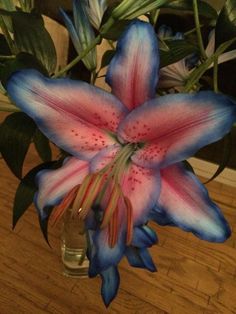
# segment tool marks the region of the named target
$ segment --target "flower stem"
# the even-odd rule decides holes
[[[204,61],[205,59],[206,61],[207,57],[204,47],[202,37],[200,25],[199,19],[198,4],[198,0],[193,0],[193,4],[194,16],[195,23],[197,35],[198,43],[201,55]]]
[[[90,83],[93,85],[95,85],[96,80],[98,75],[98,71],[97,73],[95,69],[93,72],[92,70],[91,77]]]
[[[110,46],[112,50],[115,50],[115,46],[112,41],[113,40],[107,40],[107,41]]]
[[[9,56],[4,55],[0,55],[0,60],[10,60],[15,58],[15,55],[7,55]]]
[[[100,43],[103,37],[103,33],[104,35],[112,26],[115,22],[115,20],[112,16],[111,18],[109,18],[107,22],[101,27],[100,32],[100,33],[88,47],[82,53],[69,63],[69,64],[59,71],[52,76],[54,78],[60,77],[61,76],[69,70],[75,65],[82,59],[94,48]]]
[[[69,70],[75,65],[82,59],[99,43],[100,43],[101,39],[101,35],[98,35],[92,43],[78,56],[62,69],[56,73],[51,77],[56,78],[61,76]]]
[[[234,38],[230,40],[226,42],[225,42],[218,47],[215,53],[198,66],[190,75],[184,88],[183,92],[187,92],[191,91],[192,87],[197,83],[204,73],[208,70],[212,63],[214,63],[215,59],[219,60],[218,59],[218,57],[229,47],[236,41],[236,38]]]

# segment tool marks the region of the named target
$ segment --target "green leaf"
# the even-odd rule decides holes
[[[198,53],[198,47],[185,41],[186,40],[169,40],[164,43],[169,47],[169,51],[164,50],[160,50],[160,67],[163,67],[176,62],[193,53]]]
[[[8,11],[15,11],[15,8],[14,1],[8,0],[1,0],[0,3],[0,8],[5,10]],[[3,16],[3,19],[6,26],[8,30],[8,31],[12,32],[13,31],[12,28],[12,22],[9,16]]]
[[[111,14],[114,19],[117,20],[117,19],[122,20],[127,19],[131,20],[134,19],[151,11],[162,7],[167,3],[170,1],[168,0],[124,0],[116,7],[115,7]]]
[[[35,180],[35,178],[38,172],[44,169],[52,168],[52,166],[55,166],[56,162],[54,161],[55,162],[46,163],[39,165],[28,172],[26,175],[21,181],[16,191],[13,208],[13,230],[19,220],[29,207],[32,204],[34,196],[37,190],[37,186]]]
[[[212,63],[213,63],[215,58],[217,58],[225,51],[235,42],[236,42],[236,38],[235,38],[221,44],[217,49],[216,52],[203,63],[201,64],[195,69],[192,72],[189,76],[186,84],[184,90],[184,92],[189,92],[191,89],[199,80],[208,69]]]
[[[3,86],[6,87],[7,81],[10,76],[11,76],[13,72],[23,69],[29,68],[33,68],[37,70],[46,76],[48,76],[48,72],[47,71],[39,61],[32,55],[28,53],[22,52],[17,55],[14,59],[8,60],[0,67],[0,79]]]
[[[56,52],[54,44],[49,34],[44,25],[44,22],[41,16],[33,13],[17,12],[11,12],[14,36],[15,41],[17,47],[20,52],[26,52],[31,54],[35,56],[45,67],[50,74],[54,72],[56,65]]]
[[[8,45],[6,40],[4,36],[5,35],[0,34],[0,55],[11,55],[11,52]]]
[[[180,0],[176,1],[173,1],[164,5],[163,7],[166,8],[184,11],[193,11],[193,8],[192,1],[188,0]],[[211,6],[207,3],[199,0],[198,3],[198,7],[199,15],[201,15],[211,19],[217,19],[218,15],[217,16],[217,11]]]
[[[48,138],[38,129],[37,129],[34,136],[33,141],[36,149],[42,161],[46,162],[51,161],[52,155],[51,149]]]
[[[236,37],[236,0],[227,0],[224,6],[221,11],[218,19],[216,25],[216,38],[215,40],[216,44],[216,48],[217,48],[223,43],[227,41]],[[236,45],[235,43],[234,47],[235,49]]]
[[[190,163],[186,160],[185,160],[182,162],[186,170],[191,172],[194,173],[195,173],[193,168]]]
[[[12,0],[1,0],[0,7],[1,8],[6,9],[8,11],[14,11],[15,9],[14,1]]]
[[[109,64],[115,53],[115,50],[107,50],[103,55],[101,63],[101,68],[106,67],[108,64],[109,66]]]
[[[41,220],[39,216],[39,220],[40,228],[43,234],[45,240],[48,244],[50,246],[48,238],[48,223],[49,219],[54,207],[53,206],[49,206],[45,208],[44,209],[44,213],[46,214],[46,218],[42,219]]]
[[[125,28],[132,22],[129,20],[117,20],[113,25],[113,26],[109,28],[109,29],[106,33],[102,33],[103,38],[114,41],[118,40],[121,35],[124,32]]]
[[[22,178],[22,169],[25,157],[35,132],[36,126],[32,119],[28,117],[25,113],[18,112],[10,115],[3,122],[0,127],[0,150],[3,158],[11,170],[18,178]]]
[[[231,156],[232,148],[232,137],[231,133],[229,133],[224,137],[223,141],[222,154],[221,161],[215,173],[214,174],[205,184],[208,183],[213,180],[223,172],[223,171],[227,166],[229,162]]]

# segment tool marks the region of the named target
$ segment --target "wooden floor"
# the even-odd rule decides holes
[[[1,212],[0,225],[0,314],[29,314],[52,313],[59,314],[82,313],[86,314],[95,313],[152,313],[195,314],[226,313],[236,313],[236,190],[215,182],[207,185],[214,200],[218,202],[230,222],[234,232],[231,238],[224,244],[212,244],[201,241],[191,235],[174,228],[160,227],[155,227],[159,237],[159,245],[152,248],[152,255],[159,271],[153,274],[146,271],[129,267],[125,260],[120,264],[121,283],[120,292],[107,311],[102,302],[100,295],[100,278],[90,279],[71,279],[63,276],[60,258],[59,237],[59,228],[50,231],[52,250],[47,246],[40,233],[36,214],[33,208],[28,211],[14,231],[11,231],[11,211],[14,193],[18,182],[9,171],[2,160],[0,160],[0,208]],[[28,161],[29,169],[33,164],[35,156],[31,156]]]

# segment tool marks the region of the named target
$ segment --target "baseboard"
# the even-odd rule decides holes
[[[209,162],[196,158],[191,158],[188,160],[194,169],[195,173],[200,176],[207,178],[205,179],[210,179],[216,171],[218,167],[216,164]],[[236,170],[228,169],[230,168],[225,168],[223,172],[217,177],[214,180],[218,182],[223,183],[230,186],[236,187]]]

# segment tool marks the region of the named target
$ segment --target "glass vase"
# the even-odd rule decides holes
[[[87,244],[84,221],[80,220],[77,215],[73,215],[70,209],[65,212],[64,219],[62,228],[61,241],[61,248],[63,267],[64,267],[63,274],[69,277],[88,277],[88,272],[89,262],[86,255]]]

